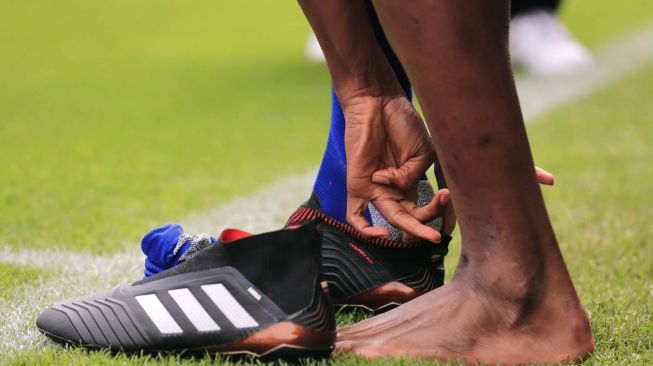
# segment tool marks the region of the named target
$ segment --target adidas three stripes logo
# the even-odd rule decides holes
[[[218,283],[201,286],[202,291],[206,294],[233,326],[237,328],[249,328],[258,326],[259,324],[228,290],[224,285]],[[195,297],[188,288],[180,288],[167,291],[169,295],[179,307],[198,332],[211,332],[220,331],[221,328]],[[135,299],[161,333],[167,335],[182,334],[183,330],[161,301],[156,294],[138,295]],[[262,296],[251,286],[247,291],[258,302]]]

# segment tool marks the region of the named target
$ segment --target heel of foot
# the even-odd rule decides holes
[[[576,315],[571,327],[573,342],[577,350],[577,360],[582,360],[595,350],[595,342],[593,336],[589,319],[585,311],[581,307]]]

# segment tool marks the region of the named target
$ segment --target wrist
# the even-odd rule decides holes
[[[379,112],[384,110],[391,106],[395,107],[406,103],[412,107],[410,100],[409,101],[400,87],[397,92],[389,92],[389,89],[383,89],[380,93],[372,89],[365,89],[349,90],[343,95],[338,94],[338,98],[345,116],[352,114],[358,114],[364,111],[370,113],[374,111]]]
[[[340,101],[343,106],[349,100],[361,98],[369,98],[388,99],[406,96],[393,70],[383,56],[382,61],[376,61],[375,64],[370,63],[363,65],[355,65],[355,67],[348,67],[344,72],[332,72],[333,85],[336,93]]]

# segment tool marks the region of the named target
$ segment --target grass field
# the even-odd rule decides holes
[[[65,350],[34,334],[33,323],[39,309],[60,297],[72,296],[140,277],[138,256],[127,256],[137,251],[140,236],[153,226],[164,222],[192,220],[240,195],[245,197],[270,183],[317,166],[324,146],[329,112],[329,81],[324,66],[306,63],[302,51],[307,27],[295,2],[208,2],[155,1],[98,3],[79,0],[0,2],[0,208],[0,303],[10,316],[0,317],[0,364],[50,365],[69,364],[210,364],[212,360],[118,356]],[[653,245],[653,163],[653,61],[647,67],[580,100],[549,111],[529,125],[529,135],[537,164],[556,173],[557,186],[545,189],[547,204],[575,284],[590,315],[598,349],[587,364],[653,364]],[[653,3],[649,0],[633,0],[616,5],[612,0],[569,0],[562,15],[576,34],[594,49],[653,20]],[[355,365],[367,362],[341,354],[327,363]],[[459,243],[457,239],[447,264],[450,275],[455,267]],[[413,362],[385,360],[378,364],[399,365]],[[80,275],[90,267],[97,271],[86,277]],[[309,193],[297,192],[297,204]],[[341,324],[353,319],[339,316]]]

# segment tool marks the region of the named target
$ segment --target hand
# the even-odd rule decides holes
[[[407,98],[403,96],[394,97],[358,96],[341,101],[346,121],[345,141],[347,157],[347,186],[348,191],[347,214],[347,221],[363,235],[369,237],[386,237],[391,235],[386,228],[371,226],[364,216],[368,203],[372,201],[380,212],[385,216],[389,223],[404,231],[407,237],[415,237],[439,243],[440,235],[435,229],[422,224],[444,214],[443,233],[449,235],[455,227],[456,220],[453,206],[447,204],[449,200],[449,192],[445,189],[439,190],[432,201],[424,207],[416,207],[416,187],[418,181],[435,160],[435,153],[432,147],[430,138],[421,118]],[[553,185],[554,179],[553,175],[537,167],[536,172],[539,183]]]
[[[434,229],[423,224],[442,214],[443,207],[448,201],[448,190],[440,190],[429,204],[420,208],[416,204],[416,189],[418,181],[435,160],[435,152],[423,121],[410,102],[405,96],[358,96],[341,100],[346,123],[345,140],[347,159],[347,187],[348,191],[347,214],[347,221],[366,237],[385,237],[391,235],[385,227],[372,227],[363,215],[369,202],[373,202],[390,223],[410,235],[438,243],[441,235]],[[391,177],[381,173],[389,167],[393,169]]]

